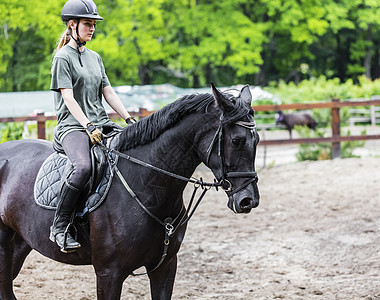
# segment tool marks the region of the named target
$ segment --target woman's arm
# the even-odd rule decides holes
[[[86,128],[88,123],[90,123],[90,121],[84,113],[81,108],[78,104],[74,97],[72,89],[67,88],[65,89],[60,89],[61,91],[62,97],[66,105],[70,112],[79,123],[85,128]]]
[[[93,144],[97,144],[101,143],[102,139],[102,134],[99,129],[96,128],[89,120],[86,116],[83,111],[78,104],[73,95],[73,90],[71,89],[60,89],[61,91],[62,97],[64,101],[70,112],[74,117],[85,129],[90,138],[90,139]]]
[[[124,119],[129,119],[130,115],[122,103],[119,97],[110,85],[108,85],[103,89],[103,93],[104,97],[107,102],[118,115]]]

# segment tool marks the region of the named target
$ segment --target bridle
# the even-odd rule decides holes
[[[223,113],[220,118],[220,123],[206,152],[207,153],[206,164],[208,165],[210,160],[211,154],[215,144],[218,144],[217,152],[222,176],[219,180],[216,178],[213,183],[204,182],[202,178],[198,179],[193,177],[189,179],[189,178],[171,172],[160,168],[118,151],[114,149],[111,149],[103,145],[100,145],[103,151],[107,152],[131,161],[144,167],[149,168],[177,179],[191,183],[197,186],[208,189],[212,187],[216,188],[220,187],[230,196],[238,192],[248,186],[249,184],[258,182],[258,176],[256,171],[248,172],[228,172],[226,167],[223,146],[224,146],[223,139]],[[256,126],[255,122],[250,122],[238,120],[234,122],[234,124],[245,128],[252,132],[255,130]],[[232,184],[228,179],[231,178],[250,178],[250,179],[234,190]]]
[[[223,137],[223,113],[220,118],[220,123],[216,132],[207,150],[207,155],[206,162],[207,166],[209,163],[212,151],[216,143],[217,147],[217,154],[219,158],[219,163],[221,171],[221,177],[217,181],[225,192],[230,196],[240,191],[252,183],[257,183],[258,179],[257,172],[228,172],[227,167],[225,162]],[[255,122],[237,121],[233,124],[249,129],[252,133],[256,127]],[[238,187],[234,189],[232,184],[228,178],[250,178],[245,183]]]

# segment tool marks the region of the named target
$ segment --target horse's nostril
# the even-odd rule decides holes
[[[240,203],[240,207],[243,209],[251,209],[252,207],[252,201],[253,203],[252,199],[247,197],[248,198],[244,198]]]

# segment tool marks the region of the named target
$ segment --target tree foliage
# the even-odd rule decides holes
[[[197,87],[207,85],[212,81],[219,85],[229,85],[242,82],[264,86],[273,81],[299,82],[303,79],[323,76],[328,79],[337,77],[342,81],[350,79],[356,82],[363,74],[368,78],[375,79],[380,77],[380,19],[378,15],[380,4],[378,0],[227,0],[97,0],[98,10],[105,20],[98,23],[95,36],[87,46],[102,55],[112,85],[133,84],[154,84],[166,82],[185,87]],[[65,28],[60,19],[60,13],[65,0],[17,0],[1,0],[0,5],[2,16],[0,23],[0,91],[44,90],[49,89],[51,61],[58,38]]]

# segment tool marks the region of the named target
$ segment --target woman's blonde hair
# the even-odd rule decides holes
[[[57,48],[55,49],[53,53],[52,58],[54,57],[58,50],[65,46],[67,44],[68,44],[71,38],[70,33],[71,29],[68,21],[67,26],[67,27],[61,36],[57,44]],[[51,67],[51,74],[53,69]]]
[[[64,46],[69,43],[70,39],[71,39],[71,35],[70,35],[72,28],[71,30],[71,26],[75,23],[73,22],[79,22],[72,19],[66,22],[67,27],[66,29],[61,36],[57,44],[57,47],[55,51],[56,52]]]
[[[70,41],[71,37],[69,33],[70,32],[70,28],[68,27],[61,36],[60,41],[59,39],[58,45],[56,49],[56,51],[60,49],[64,46]]]

